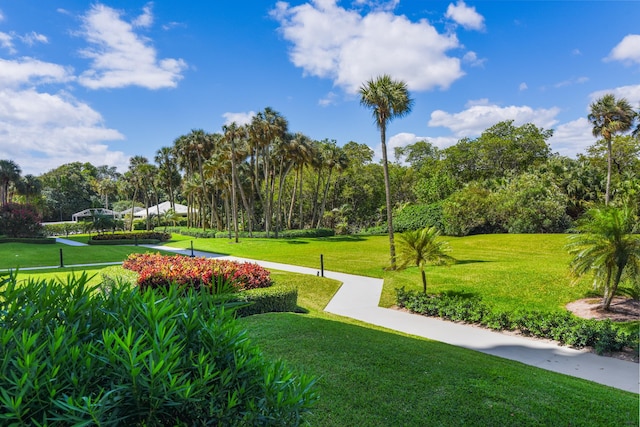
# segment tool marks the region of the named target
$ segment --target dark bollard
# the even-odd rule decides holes
[[[321,253],[320,257],[321,271],[321,277],[324,277],[324,265],[323,256]]]
[[[63,258],[63,251],[61,247],[59,250],[59,252],[60,266],[58,267],[62,268],[64,267]]]
[[[138,238],[139,237],[135,236],[134,237],[135,246],[138,246]]]
[[[190,257],[195,257],[194,253],[193,242],[192,240],[191,243],[191,253]]]

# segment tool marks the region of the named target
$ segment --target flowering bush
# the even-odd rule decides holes
[[[0,234],[4,234],[9,237],[26,238],[38,237],[42,235],[42,231],[41,218],[33,205],[10,203],[0,208]]]
[[[157,254],[133,254],[123,263],[123,267],[138,273],[138,285],[144,289],[148,288],[167,287],[172,283],[182,287],[191,287],[197,289],[202,286],[211,287],[216,285],[216,281],[220,278],[233,283],[235,289],[239,291],[250,289],[269,287],[272,283],[269,271],[254,263],[242,263],[233,261],[209,259],[204,257],[192,258],[180,255],[168,256]]]

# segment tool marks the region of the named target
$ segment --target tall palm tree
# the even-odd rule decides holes
[[[178,168],[177,156],[173,147],[163,147],[156,151],[154,159],[158,166],[158,175],[160,186],[163,190],[167,192],[169,196],[169,200],[171,208],[175,209],[175,193],[180,184],[181,178]]]
[[[420,268],[423,287],[423,291],[426,295],[427,283],[426,275],[424,269],[424,265],[447,265],[457,261],[447,253],[451,250],[446,242],[437,240],[439,233],[436,227],[431,227],[418,230],[405,232],[400,234],[399,257],[399,268],[403,269],[410,265],[414,265]]]
[[[587,119],[592,123],[593,127],[592,133],[596,137],[602,136],[607,144],[607,178],[605,194],[605,205],[608,205],[610,200],[610,188],[612,168],[612,138],[617,133],[623,133],[628,131],[632,128],[635,117],[635,113],[628,101],[624,98],[616,99],[613,94],[607,94],[590,105],[590,112]]]
[[[23,178],[16,182],[16,186],[19,194],[25,197],[25,203],[29,204],[32,202],[33,198],[40,195],[42,190],[42,183],[39,178],[31,174],[26,174]]]
[[[637,233],[638,221],[637,213],[630,206],[620,207],[606,206],[602,208],[596,208],[588,211],[576,228],[579,233],[570,236],[567,248],[573,258],[570,264],[572,273],[578,277],[588,274],[593,274],[595,287],[602,287],[604,291],[602,305],[603,310],[609,310],[611,302],[616,292],[624,273],[634,276],[631,280],[638,280],[640,272],[640,237]]]
[[[390,76],[385,74],[369,81],[360,87],[361,105],[371,109],[375,123],[380,131],[383,160],[388,230],[390,246],[390,269],[396,269],[396,260],[392,217],[391,194],[387,156],[386,133],[387,124],[396,117],[402,117],[410,113],[414,102],[410,97],[406,82],[393,80]]]
[[[19,166],[12,160],[0,160],[0,200],[1,206],[5,206],[8,202],[9,188],[10,183],[16,183],[20,178],[21,170]]]

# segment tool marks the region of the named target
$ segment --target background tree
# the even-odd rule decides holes
[[[450,250],[447,242],[437,240],[439,233],[436,227],[430,227],[419,230],[405,232],[400,234],[399,257],[399,268],[403,269],[410,265],[414,265],[419,267],[423,286],[423,291],[426,295],[427,287],[427,283],[426,274],[424,270],[425,265],[445,265],[455,263],[456,259],[447,254]]]
[[[1,206],[5,205],[9,202],[8,198],[9,192],[9,188],[10,184],[15,183],[20,179],[21,169],[14,161],[10,160],[0,160],[0,202]]]
[[[603,137],[606,143],[607,149],[607,178],[605,194],[605,205],[609,205],[613,156],[612,151],[612,138],[617,133],[623,133],[629,131],[634,123],[635,113],[628,101],[624,98],[616,99],[613,94],[606,94],[591,104],[588,119],[593,124],[593,135],[596,137]]]
[[[395,118],[404,116],[410,113],[413,103],[410,97],[406,83],[402,81],[396,81],[386,74],[368,81],[360,88],[359,92],[361,97],[360,104],[371,109],[374,121],[380,132],[380,138],[383,158],[383,162],[388,230],[390,247],[390,269],[396,269],[396,263],[391,198],[390,180],[388,166],[386,140],[386,129],[389,122]]]
[[[575,229],[579,233],[570,236],[567,248],[573,258],[570,265],[572,273],[579,277],[588,274],[593,274],[595,286],[603,290],[602,309],[610,310],[610,305],[626,269],[634,274],[633,281],[639,280],[638,273],[640,269],[640,235],[638,235],[638,220],[637,211],[630,206],[620,207],[607,206],[590,210]]]

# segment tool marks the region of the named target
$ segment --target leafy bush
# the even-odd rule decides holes
[[[40,237],[43,235],[41,221],[43,221],[33,205],[12,203],[8,203],[0,208],[0,234],[4,234],[9,237],[20,238],[27,238]]]
[[[444,229],[442,207],[442,203],[434,203],[430,204],[408,205],[399,210],[394,213],[393,223],[395,232],[400,232],[417,230],[434,226],[443,233]]]
[[[180,255],[168,256],[157,254],[131,254],[123,264],[124,268],[137,272],[139,275],[137,283],[143,289],[149,288],[168,287],[173,284],[183,288],[214,287],[219,276],[231,282],[237,290],[243,290],[268,287],[272,284],[269,271],[254,263],[242,263],[233,261],[210,259],[202,257],[192,258]]]
[[[630,347],[638,351],[639,343],[638,337],[616,328],[610,320],[599,321],[591,319],[581,319],[567,312],[560,312],[542,313],[523,310],[512,313],[508,313],[496,310],[488,306],[478,297],[469,297],[453,294],[430,295],[416,291],[406,291],[402,288],[396,290],[396,302],[398,306],[419,314],[452,320],[483,325],[491,329],[517,331],[525,335],[555,340],[561,343],[578,348],[589,346],[594,348],[599,353],[622,350],[626,347]]]
[[[68,276],[66,282],[29,280],[19,284],[15,275],[0,280],[0,347],[3,356],[0,365],[0,425],[99,425],[103,426],[218,425],[258,425],[289,426],[300,425],[317,398],[314,379],[292,371],[280,362],[269,362],[250,342],[226,303],[226,296],[191,289],[185,293],[173,287],[166,290],[141,292],[139,288],[116,285],[107,294],[87,284],[89,277],[84,274],[80,277]]]

